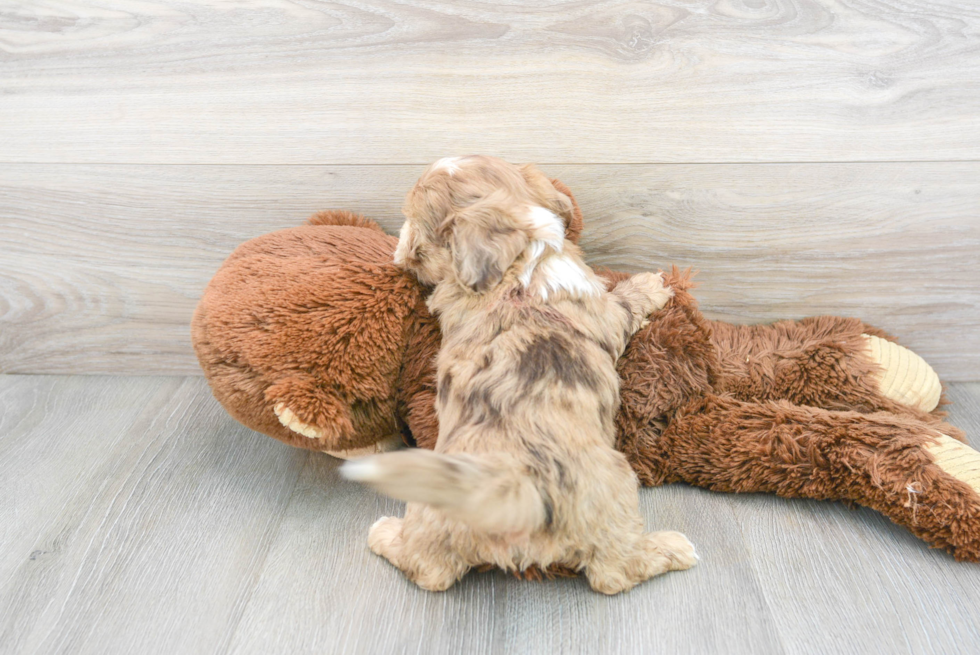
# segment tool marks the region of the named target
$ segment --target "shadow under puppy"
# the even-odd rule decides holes
[[[369,545],[426,590],[445,590],[474,566],[490,563],[509,571],[558,564],[584,571],[593,590],[616,594],[665,571],[690,568],[698,557],[685,536],[675,532],[645,533],[638,507],[638,482],[625,457],[615,449],[615,418],[620,398],[616,361],[649,314],[663,307],[672,294],[659,275],[644,273],[622,281],[610,290],[583,262],[578,247],[563,238],[573,204],[531,165],[518,167],[488,156],[443,159],[429,167],[409,194],[394,262],[434,288],[427,305],[440,321],[443,338],[437,361],[439,434],[435,451],[409,450],[354,460],[342,467],[345,475],[409,503],[404,519],[383,517],[370,528]]]

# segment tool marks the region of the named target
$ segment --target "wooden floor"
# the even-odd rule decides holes
[[[648,526],[686,531],[703,556],[696,570],[664,576],[616,599],[591,594],[581,579],[522,584],[499,573],[473,574],[446,595],[422,594],[364,546],[369,524],[400,506],[338,479],[333,459],[294,450],[238,426],[215,402],[200,375],[188,336],[191,313],[205,285],[235,245],[266,232],[300,224],[315,210],[359,210],[395,230],[403,197],[426,164],[441,156],[484,153],[537,164],[572,187],[585,213],[583,246],[590,263],[631,271],[679,265],[699,269],[697,296],[710,317],[751,323],[826,313],[856,316],[896,334],[953,384],[953,419],[980,446],[980,12],[976,0],[331,0],[6,0],[0,3],[0,374],[0,499],[0,654],[367,653],[976,653],[980,647],[980,566],[955,563],[870,511],[762,496],[736,497],[676,486],[642,492]]]
[[[641,491],[641,505],[648,527],[682,529],[696,544],[703,559],[693,570],[665,575],[613,599],[591,592],[582,578],[523,583],[498,572],[471,574],[443,595],[419,591],[365,545],[368,526],[379,516],[402,512],[402,505],[339,478],[334,458],[291,448],[238,426],[212,399],[201,377],[0,376],[0,652],[13,654],[200,653],[709,653],[975,653],[980,640],[980,566],[954,562],[868,509],[850,510],[837,503],[784,500],[766,495],[730,496],[678,485]],[[952,386],[952,418],[980,446],[980,382]]]

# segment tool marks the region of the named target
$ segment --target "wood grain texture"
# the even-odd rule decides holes
[[[525,584],[498,571],[470,574],[445,595],[422,592],[391,565],[371,553],[366,546],[368,528],[379,516],[403,514],[403,504],[388,500],[338,477],[336,460],[317,453],[305,469],[262,578],[257,585],[230,652],[241,655],[277,652],[317,653],[326,646],[335,652],[380,653],[644,653],[655,643],[657,652],[780,652],[778,634],[732,517],[719,496],[680,486],[643,491],[641,505],[648,527],[684,530],[703,552],[711,552],[712,566],[660,577],[621,596],[608,598],[592,593],[583,577]],[[296,551],[330,553],[300,560]]]
[[[788,653],[832,652],[857,654],[874,650],[891,653],[970,653],[980,641],[977,604],[980,599],[980,566],[958,564],[942,552],[927,549],[908,531],[867,508],[850,510],[838,503],[802,502],[761,495],[731,499],[733,509],[756,565],[755,571]],[[951,385],[950,421],[965,431],[972,447],[980,449],[980,383]],[[854,641],[853,634],[877,634],[877,646]],[[833,627],[825,630],[813,629],[820,625]],[[799,634],[808,634],[805,642],[798,639]]]
[[[980,369],[980,163],[732,165],[551,165],[543,169],[571,185],[586,215],[583,246],[592,264],[632,271],[677,265],[700,269],[698,296],[708,316],[736,322],[758,322],[820,314],[855,315],[894,333],[928,360],[946,380],[976,380]],[[301,224],[312,211],[329,208],[354,209],[379,220],[390,232],[398,229],[401,200],[422,169],[414,166],[196,166],[0,165],[0,371],[39,373],[198,373],[189,341],[189,320],[200,293],[225,257],[241,242],[269,231]]]
[[[271,440],[243,429],[216,407],[201,379],[157,378],[69,378],[0,376],[0,491],[4,500],[0,507],[0,653],[220,653],[232,637],[305,460],[304,453],[277,447]]]
[[[850,511],[835,503],[713,493],[683,485],[641,490],[641,507],[648,527],[682,529],[697,544],[702,561],[690,571],[668,574],[612,599],[591,592],[582,578],[524,583],[498,572],[471,574],[445,594],[423,593],[366,546],[367,527],[381,515],[402,513],[403,506],[339,478],[336,459],[299,451],[236,426],[211,397],[202,378],[0,375],[0,624],[0,653],[23,655],[62,653],[220,654],[339,653],[698,653],[758,654],[831,652],[955,655],[973,653],[980,638],[980,566],[955,562],[869,510]],[[974,446],[980,446],[980,383],[951,385],[951,421],[965,429]]]
[[[421,164],[451,153],[486,152],[517,160],[549,162],[683,162],[980,160],[980,10],[972,0],[722,0],[483,2],[430,0],[314,3],[289,0],[249,0],[228,4],[147,0],[106,0],[84,3],[6,1],[0,11],[0,162],[299,164]]]

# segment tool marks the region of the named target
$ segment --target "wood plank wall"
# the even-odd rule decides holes
[[[195,373],[187,323],[201,290],[226,255],[242,240],[299,223],[317,209],[344,208],[365,212],[394,230],[402,197],[427,162],[444,155],[480,152],[536,163],[571,186],[586,212],[585,247],[593,263],[632,271],[677,264],[700,269],[698,296],[710,316],[746,323],[826,313],[857,315],[897,334],[951,380],[980,380],[980,4],[963,1],[771,0],[705,0],[518,2],[244,0],[236,3],[99,0],[71,3],[36,1],[0,5],[0,371],[31,373]]]

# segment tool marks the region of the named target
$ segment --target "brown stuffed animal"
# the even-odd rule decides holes
[[[746,327],[705,320],[689,292],[690,277],[674,269],[666,278],[675,291],[675,298],[634,337],[619,363],[622,380],[617,444],[646,486],[681,481],[719,491],[775,493],[782,496],[848,501],[871,507],[961,560],[980,561],[980,453],[961,443],[962,433],[942,421],[940,381],[924,361],[880,331],[852,318],[824,317]],[[292,445],[346,457],[391,449],[405,440],[432,449],[436,439],[434,360],[440,341],[438,324],[425,307],[426,290],[391,263],[396,241],[373,222],[348,212],[321,212],[306,226],[278,231],[244,243],[228,258],[205,291],[193,319],[192,334],[198,358],[217,399],[242,424]],[[570,191],[555,180],[555,186],[573,200],[568,237],[576,241],[583,223]],[[615,281],[626,274],[606,272]]]

